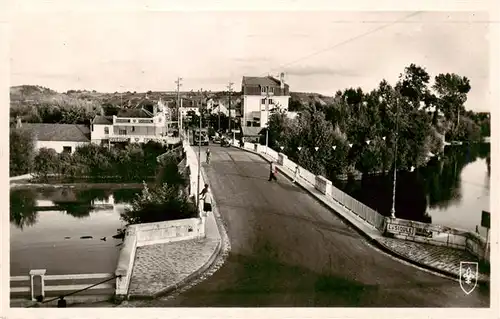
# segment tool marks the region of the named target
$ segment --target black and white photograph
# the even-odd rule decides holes
[[[358,311],[365,317],[399,317],[453,317],[498,318],[498,265],[498,220],[494,213],[496,177],[492,152],[498,149],[493,127],[497,70],[491,67],[500,54],[492,50],[499,17],[485,5],[435,10],[389,6],[338,10],[333,3],[322,9],[292,1],[277,2],[277,9],[237,7],[236,3],[211,7],[208,2],[182,10],[135,2],[129,6],[90,1],[87,8],[81,1],[53,2],[19,1],[6,16],[8,71],[9,134],[8,147],[9,183],[3,225],[2,287],[6,306],[0,316],[13,319],[16,312],[45,318],[44,310],[57,317],[92,309],[93,317],[146,317],[153,308],[157,317],[171,317],[177,308],[196,310],[198,316],[229,308],[229,317],[291,317],[321,308],[323,317],[351,317]]]

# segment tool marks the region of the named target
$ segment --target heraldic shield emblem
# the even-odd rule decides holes
[[[478,274],[478,262],[460,262],[460,285],[462,289],[466,294],[470,294],[475,288],[477,284]]]

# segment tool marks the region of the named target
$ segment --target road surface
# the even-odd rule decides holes
[[[149,305],[154,307],[169,306],[191,307],[202,306],[276,307],[284,306],[310,307],[314,306],[369,307],[489,307],[489,288],[478,287],[468,296],[462,291],[458,282],[429,273],[403,263],[371,246],[360,234],[340,220],[337,216],[283,176],[278,176],[278,182],[268,182],[268,164],[259,156],[233,148],[223,148],[217,145],[211,145],[212,158],[209,166],[204,165],[221,214],[228,226],[228,235],[231,242],[231,251],[225,264],[209,278],[171,300],[156,300]],[[205,146],[202,151],[202,160],[205,161]]]

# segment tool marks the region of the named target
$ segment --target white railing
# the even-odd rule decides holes
[[[10,276],[10,282],[26,282],[26,285],[21,286],[11,285],[10,290],[11,294],[29,294],[31,300],[36,301],[36,296],[40,296],[45,297],[45,292],[75,292],[79,290],[84,290],[114,289],[115,285],[112,281],[93,286],[96,283],[73,284],[73,281],[102,279],[99,281],[103,281],[107,279],[111,279],[115,276],[110,273],[77,274],[63,275],[46,275],[46,269],[37,269],[35,270],[31,270],[27,276]],[[35,279],[38,275],[40,278],[40,294],[35,294]],[[63,284],[47,285],[51,281],[71,281],[72,284]]]
[[[314,174],[303,167],[299,166],[299,177],[303,179],[320,192],[331,197],[350,212],[356,215],[383,233],[387,231],[399,238],[419,242],[423,242],[435,245],[442,245],[465,250],[480,258],[485,259],[489,261],[489,253],[490,249],[486,244],[486,240],[475,233],[432,224],[428,224],[400,219],[393,219],[386,217],[332,185],[332,182],[321,176]],[[268,148],[267,154],[276,159],[279,165],[290,170],[294,175],[297,164],[287,158],[285,154],[277,152]],[[260,153],[266,153],[265,146],[258,144],[245,143],[245,148]],[[391,231],[396,228],[399,231]]]

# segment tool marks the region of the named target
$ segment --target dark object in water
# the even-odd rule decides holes
[[[102,241],[106,241],[106,237],[102,237],[101,239]]]
[[[117,247],[118,247],[122,245],[124,243],[120,243],[116,245],[114,246]]]
[[[81,236],[80,239],[91,239],[94,237],[90,236]]]
[[[117,234],[113,235],[112,238],[117,239],[124,239],[125,235],[125,230],[123,229],[117,229]]]
[[[72,237],[67,236],[65,237],[63,238],[65,239],[70,239]]]

